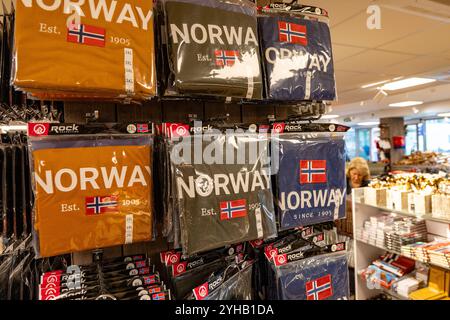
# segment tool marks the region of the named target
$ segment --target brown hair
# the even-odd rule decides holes
[[[367,161],[363,158],[361,157],[357,157],[353,159],[352,159],[348,165],[346,171],[346,176],[349,177],[350,173],[351,170],[355,169],[359,171],[359,172],[363,177],[362,181],[370,180],[370,172]]]

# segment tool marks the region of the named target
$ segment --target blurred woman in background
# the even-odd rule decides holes
[[[358,157],[351,160],[347,168],[346,176],[347,178],[347,195],[351,194],[351,190],[354,188],[367,187],[370,181],[370,173],[367,161],[364,158]]]

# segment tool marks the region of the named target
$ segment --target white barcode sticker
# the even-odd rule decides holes
[[[255,209],[256,224],[258,237],[258,238],[262,238],[264,234],[263,233],[263,229],[261,213],[261,209],[259,208]]]
[[[305,100],[309,100],[310,99],[311,89],[311,80],[312,76],[311,71],[307,71],[305,87]]]
[[[254,81],[253,72],[251,68],[247,66],[246,67],[247,76],[248,80],[248,84],[246,97],[247,99],[251,99],[253,97],[254,89]]]
[[[334,220],[338,220],[339,219],[340,203],[339,197],[338,197],[336,202],[335,203],[334,216]]]
[[[134,77],[133,56],[133,49],[129,48],[124,48],[124,64],[125,86],[125,91],[129,94],[133,94],[135,90],[134,89]]]
[[[126,214],[125,232],[125,244],[129,244],[133,242],[133,216],[132,214],[128,214],[127,216]]]

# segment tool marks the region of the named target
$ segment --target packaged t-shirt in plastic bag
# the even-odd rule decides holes
[[[193,298],[197,300],[252,300],[252,292],[253,294],[252,284],[253,262],[244,262],[240,264],[230,264],[225,269],[218,272],[211,276],[208,281],[193,289]]]
[[[143,0],[107,1],[93,0],[89,1],[57,1],[49,2],[29,0],[18,0],[16,10],[13,83],[16,87],[40,97],[51,99],[121,99],[125,98],[140,100],[156,95],[155,47],[153,21],[153,2]]]
[[[271,140],[273,153],[278,157],[279,164],[275,173],[277,205],[281,230],[320,223],[345,218],[346,190],[345,164],[346,158],[345,143],[343,139],[344,133],[349,127],[332,124],[300,124],[276,123],[273,127]]]
[[[35,194],[34,219],[34,232],[37,251],[42,258],[61,254],[130,243],[152,240],[154,234],[153,223],[152,178],[152,149],[153,139],[150,134],[128,134],[125,128],[88,128],[81,125],[67,124],[29,123],[29,131],[30,160],[33,171],[33,186]],[[149,127],[147,123],[136,128]]]
[[[206,95],[254,99],[262,99],[262,84],[256,14],[256,5],[246,0],[164,0],[165,28],[167,35],[168,58],[170,70],[169,84],[165,94],[200,95]]]
[[[258,22],[263,63],[265,70],[265,85],[268,99],[282,101],[316,100],[320,101],[336,99],[335,79],[331,39],[328,23],[328,14],[323,9],[295,4],[287,5],[281,10],[279,3],[276,9],[272,6],[264,7],[259,11]]]
[[[277,278],[278,292],[279,299],[284,300],[347,300],[349,297],[349,282],[347,256],[346,252],[339,252],[335,253],[324,254],[303,259],[275,266],[275,273]]]
[[[266,134],[250,133],[239,133],[209,132],[201,133],[203,127],[185,127],[178,126],[171,128],[173,132],[180,132],[185,135],[181,139],[173,140],[170,148],[171,162],[173,169],[173,182],[178,202],[181,231],[181,241],[184,253],[188,255],[250,240],[274,237],[276,233],[275,219],[268,153],[268,139]],[[189,134],[200,130],[200,134]]]

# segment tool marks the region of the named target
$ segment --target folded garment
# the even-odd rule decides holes
[[[211,95],[255,99],[262,99],[262,79],[259,56],[259,48],[255,4],[245,0],[220,0],[216,1],[208,0],[167,0],[164,4],[168,37],[168,57],[171,74],[168,93],[174,93],[186,95]]]
[[[156,94],[155,52],[152,1],[128,0],[124,3],[111,2],[107,3],[98,0],[73,2],[69,7],[66,2],[58,1],[49,6],[41,1],[17,1],[16,16],[13,83],[16,87],[32,93],[53,92],[52,97],[65,100],[67,91],[69,96],[78,97],[74,92],[78,93],[80,97],[101,96],[116,98],[146,99]]]
[[[149,241],[153,238],[152,185],[152,138],[146,134],[137,138],[95,139],[95,137],[68,137],[66,141],[60,137],[31,139],[30,147],[35,179],[35,203],[34,226],[36,245],[40,256],[44,257],[141,241]]]
[[[303,17],[286,12],[262,14],[258,19],[266,78],[267,95],[269,99],[286,101],[307,100],[335,100],[336,95],[334,69],[330,31],[327,23],[320,21],[310,20]]]
[[[267,167],[268,141],[266,137],[252,141],[258,141],[259,151],[255,155],[245,151],[250,149],[251,142],[244,136],[234,136],[236,147],[229,148],[228,138],[222,135],[212,141],[208,139],[198,141],[194,136],[185,137],[182,142],[176,143],[170,149],[172,160],[171,164],[175,173],[173,183],[179,205],[182,243],[184,252],[189,255],[241,242],[272,237],[276,236],[275,214],[273,204],[272,188],[269,168]],[[180,153],[184,145],[185,151],[190,149],[192,155],[206,155],[214,149],[216,156],[227,156],[234,152],[243,155],[242,161],[233,161],[228,164],[224,160],[211,163],[206,158],[198,162],[194,159],[183,159],[177,162],[176,155]]]
[[[345,218],[346,192],[345,165],[345,144],[342,138],[321,137],[313,138],[302,138],[298,133],[281,134],[278,138],[272,139],[275,143],[279,143],[279,158],[280,164],[276,179],[280,224],[282,230]]]

